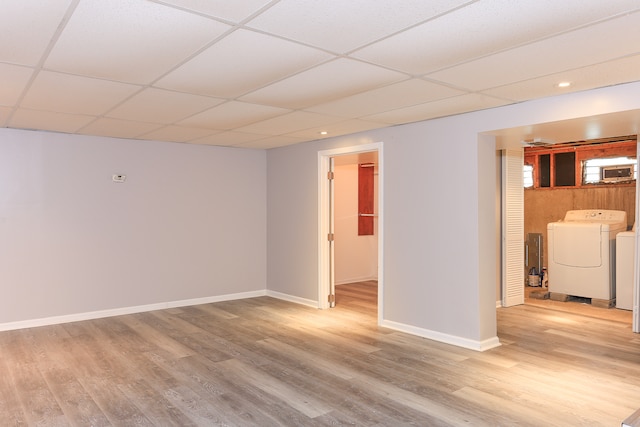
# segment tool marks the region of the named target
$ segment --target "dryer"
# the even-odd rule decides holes
[[[636,227],[635,224],[631,231],[620,232],[616,237],[616,308],[620,309],[633,310],[633,285],[634,273],[635,243]]]
[[[615,284],[615,242],[618,232],[626,231],[627,223],[625,211],[591,209],[593,210],[572,210],[567,212],[563,221],[549,223],[547,227],[548,254],[549,292],[605,300],[614,300],[616,295]]]

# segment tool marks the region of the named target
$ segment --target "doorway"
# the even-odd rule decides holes
[[[373,278],[377,279],[378,324],[382,319],[384,295],[383,267],[383,237],[384,233],[383,220],[383,166],[382,143],[372,143],[356,146],[318,152],[319,218],[318,234],[319,250],[318,299],[320,308],[324,309],[334,306],[336,279],[338,286],[345,283],[356,282],[365,282]],[[353,193],[354,172],[357,176],[359,165],[371,166],[375,163],[376,205],[375,212],[357,212],[357,198],[354,212],[348,213],[347,209],[353,211],[354,199],[349,202],[352,206],[346,208],[344,197],[351,197]],[[374,221],[376,226],[374,235],[357,235],[357,221],[363,217],[368,217]],[[351,188],[350,195],[339,195],[340,185],[346,183]],[[344,265],[347,259],[354,254],[356,267]],[[342,176],[342,183],[337,182]]]
[[[489,135],[495,137],[496,149],[502,151],[523,152],[523,142],[531,139],[531,135],[543,135],[550,140],[555,135],[559,135],[558,140],[579,141],[584,139],[584,129],[595,123],[601,123],[603,129],[608,128],[604,124],[609,124],[611,128],[607,130],[612,134],[626,135],[630,134],[624,130],[616,131],[614,125],[619,122],[624,124],[625,113],[618,113],[606,115],[586,117],[567,121],[546,123],[490,132]],[[524,270],[520,261],[524,259],[523,252],[524,234],[519,235],[521,239],[515,254],[508,251],[500,228],[508,222],[504,210],[500,216],[499,209],[497,216],[501,225],[497,231],[501,241],[502,263],[498,262],[498,277],[502,279],[502,283],[497,283],[497,293],[501,301],[496,302],[497,307],[504,306],[504,297],[508,296],[505,279],[505,267],[509,267],[509,258],[514,259],[517,266],[516,275],[521,275]],[[634,281],[634,309],[631,313],[634,333],[640,331],[640,322],[637,305],[638,295],[638,260],[636,256],[636,269]],[[638,196],[639,186],[636,180],[635,191],[636,195],[634,205],[636,222],[638,215],[638,207],[640,203]],[[499,188],[505,189],[510,180],[503,175],[501,184],[499,173],[498,176]],[[520,204],[512,205],[524,214],[524,201]],[[524,277],[518,281],[518,286],[523,286]],[[520,174],[517,179],[522,180],[522,170],[520,165]],[[522,217],[519,221],[524,228],[524,221]],[[606,135],[597,135],[602,139]],[[636,248],[638,244],[636,235]]]
[[[631,229],[634,223],[636,200],[636,182],[633,178],[633,161],[637,156],[637,143],[635,135],[622,135],[591,140],[564,142],[541,146],[529,146],[524,148],[524,163],[530,174],[524,193],[524,233],[528,257],[524,267],[526,304],[548,306],[564,311],[580,311],[593,317],[628,319],[626,323],[631,324],[631,304],[623,304],[626,288],[631,286],[631,281],[620,280],[615,276],[619,258],[609,254],[609,249],[599,248],[602,255],[600,266],[593,262],[587,270],[570,269],[575,285],[566,281],[561,285],[554,281],[554,293],[550,293],[539,273],[550,264],[559,267],[550,258],[552,232],[547,233],[548,224],[558,225],[568,211],[579,210],[625,212],[616,216],[622,224],[611,225],[612,235],[611,252],[615,253],[617,231]],[[626,176],[617,174],[612,178],[608,177],[609,171],[625,170],[622,165],[627,165]],[[583,256],[572,260],[582,262]],[[548,301],[554,298],[562,301]],[[608,241],[609,232],[604,239]]]

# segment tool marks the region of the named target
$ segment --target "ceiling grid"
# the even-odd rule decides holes
[[[92,135],[264,149],[500,106],[559,94],[637,81],[640,64],[640,9],[637,0],[540,0],[536,1],[490,0],[404,0],[400,2],[385,0],[239,0],[231,2],[223,0],[25,0],[0,3],[0,80],[0,126]],[[570,88],[557,88],[560,81],[572,81]]]

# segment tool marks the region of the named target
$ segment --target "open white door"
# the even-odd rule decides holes
[[[638,229],[640,214],[639,212],[640,208],[640,189],[638,183],[638,179],[636,179],[636,197],[635,218],[634,220],[636,225],[635,244],[634,272],[633,291],[633,308],[632,328],[633,332],[640,333],[640,250],[640,242]],[[640,135],[637,135],[637,149],[636,147],[638,163],[640,165]]]
[[[524,304],[524,216],[523,150],[514,150],[508,149],[502,151],[502,242],[503,246],[502,253],[502,305],[506,307]]]
[[[335,218],[335,210],[334,206],[335,192],[334,168],[335,162],[332,156],[329,160],[329,170],[327,175],[328,183],[328,217],[329,228],[328,231],[327,240],[329,255],[329,292],[328,299],[329,307],[331,308],[335,307],[335,249],[334,238],[335,232],[334,228]]]

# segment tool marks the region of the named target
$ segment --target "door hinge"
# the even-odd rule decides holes
[[[329,242],[333,242],[334,240],[334,233],[328,233],[327,237]]]
[[[334,178],[334,173],[333,171],[329,171],[327,174],[327,179],[329,180],[333,180]]]
[[[335,294],[332,294],[328,295],[328,302],[331,303],[335,303]]]

